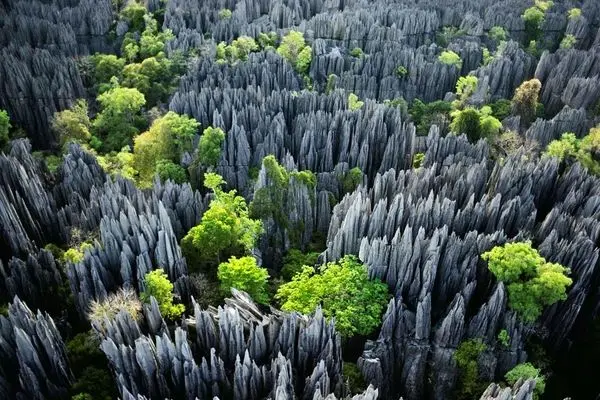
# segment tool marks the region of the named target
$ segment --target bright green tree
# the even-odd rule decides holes
[[[355,111],[361,109],[364,104],[364,102],[359,100],[358,96],[354,93],[350,93],[348,97],[348,109],[352,111]]]
[[[11,127],[10,120],[8,113],[4,110],[0,109],[0,148],[1,148],[8,142],[9,138],[9,131]]]
[[[453,104],[455,108],[459,108],[463,106],[468,99],[470,97],[476,92],[478,84],[478,79],[476,76],[468,75],[459,78],[456,85],[456,89],[457,101]]]
[[[138,134],[138,129],[136,125],[141,117],[140,112],[145,103],[145,96],[136,89],[118,87],[117,86],[98,96],[97,99],[101,107],[101,111],[93,122],[93,126],[95,133],[103,139],[102,150],[106,151],[117,150],[129,144],[134,135]]]
[[[335,318],[337,330],[347,338],[357,334],[362,335],[368,335],[379,325],[381,316],[388,299],[387,286],[376,279],[370,280],[365,266],[355,256],[346,256],[336,262],[332,262],[322,266],[317,271],[314,267],[305,266],[302,271],[293,277],[292,281],[281,285],[277,291],[276,298],[280,301],[282,309],[286,311],[296,311],[306,314],[313,313],[317,306],[321,305],[324,315],[329,318]]]
[[[231,257],[228,262],[221,263],[218,268],[217,276],[221,284],[222,291],[227,295],[231,293],[231,288],[235,288],[246,292],[258,303],[267,304],[269,300],[267,292],[267,283],[269,276],[267,270],[258,266],[254,257],[248,256],[239,258],[235,257]]]
[[[190,229],[181,242],[181,247],[190,268],[196,270],[204,265],[219,264],[222,259],[235,255],[245,255],[253,249],[258,238],[262,231],[262,224],[260,220],[254,220],[249,217],[248,208],[244,198],[237,195],[235,190],[226,192],[221,189],[224,182],[221,176],[213,173],[206,173],[204,180],[205,186],[213,191],[214,197],[206,211],[203,215],[200,224]]]
[[[538,400],[543,394],[545,390],[545,377],[541,374],[541,370],[535,367],[530,363],[522,363],[517,365],[512,369],[505,374],[505,378],[507,383],[512,386],[520,379],[526,380],[529,379],[534,379],[536,384],[535,386],[533,398],[534,400]]]
[[[178,318],[185,310],[185,306],[182,304],[173,304],[174,297],[173,290],[173,285],[169,280],[163,269],[158,269],[150,272],[145,275],[144,282],[145,289],[140,294],[141,302],[150,303],[150,298],[154,297],[158,304],[162,316],[171,320]]]
[[[544,154],[551,157],[555,157],[562,161],[563,160],[571,157],[575,157],[579,150],[580,142],[574,133],[567,132],[562,134],[561,138],[553,141],[549,143]]]
[[[571,20],[580,18],[582,14],[582,10],[579,8],[573,8],[568,11],[568,18]]]
[[[232,12],[230,9],[224,8],[218,11],[220,12],[218,13],[219,19],[223,20],[227,20],[231,18],[232,16]]]
[[[305,253],[297,249],[291,249],[288,254],[284,256],[283,262],[283,266],[281,270],[281,276],[284,280],[289,281],[298,273],[300,272],[305,265],[312,266],[316,265],[318,259],[319,253],[315,252],[311,252]]]
[[[99,155],[96,157],[98,164],[102,167],[104,171],[112,176],[119,176],[136,182],[138,174],[138,172],[135,168],[134,163],[134,156],[131,152],[129,146],[126,146],[118,152],[114,152],[114,151],[104,155]]]
[[[566,34],[563,38],[561,42],[559,47],[562,49],[570,49],[574,47],[577,42],[577,38],[574,35],[570,34]]]
[[[456,66],[458,69],[462,68],[462,60],[460,56],[458,54],[451,50],[448,50],[444,51],[439,55],[438,60],[443,64]]]
[[[208,167],[216,167],[221,155],[222,145],[225,139],[225,133],[219,128],[208,127],[203,132],[198,145],[198,155],[200,163]]]
[[[518,313],[525,322],[534,322],[541,314],[544,307],[566,299],[566,288],[573,283],[567,275],[569,270],[561,265],[547,262],[536,250],[532,248],[530,242],[515,242],[495,247],[481,256],[488,264],[488,268],[498,280],[503,281],[507,286],[509,297],[509,306]]]
[[[307,73],[312,59],[312,48],[306,44],[303,33],[297,31],[291,30],[288,34],[283,37],[280,45],[277,49],[277,53],[293,65],[298,73],[303,74]]]
[[[88,106],[86,100],[80,99],[75,102],[71,108],[55,113],[51,123],[51,127],[58,135],[62,145],[72,141],[75,142],[85,144],[90,140],[91,136],[90,130],[91,128],[91,122],[88,116]]]
[[[144,15],[145,28],[141,35],[139,43],[140,53],[140,57],[143,59],[157,55],[165,50],[165,44],[170,40],[174,38],[172,31],[168,29],[158,30],[158,25],[156,20],[148,15]]]

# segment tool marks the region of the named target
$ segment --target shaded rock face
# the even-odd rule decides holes
[[[142,333],[142,328],[127,314],[123,312],[103,330],[104,339],[101,345],[121,386],[121,394],[124,399],[141,395],[150,398],[207,398],[220,397],[241,399],[276,398],[323,398],[331,393],[342,394],[340,337],[335,331],[333,323],[326,321],[319,309],[312,318],[273,310],[273,314],[263,314],[246,294],[233,289],[233,299],[228,299],[224,307],[202,310],[194,303],[193,317],[185,321],[183,327],[178,327],[172,335],[163,323],[150,323],[148,333]],[[145,308],[144,313],[148,321],[163,321],[154,300],[150,307]],[[371,388],[365,392],[365,399],[375,398],[377,392]]]
[[[27,131],[35,147],[47,149],[55,143],[56,139],[48,127],[53,113],[69,107],[72,101],[85,95],[81,78],[74,57],[99,52],[110,52],[114,49],[107,43],[106,36],[114,19],[110,0],[80,0],[52,2],[13,0],[6,0],[0,8],[0,82],[0,108],[7,110],[13,122]]]
[[[52,318],[47,314],[39,311],[35,314],[16,296],[8,310],[8,317],[0,316],[0,397],[6,399],[69,399],[69,389],[73,381],[73,376],[69,368],[65,346]]]

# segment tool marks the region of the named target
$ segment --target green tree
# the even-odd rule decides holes
[[[354,167],[347,172],[344,176],[342,180],[342,188],[344,193],[348,193],[353,191],[362,183],[364,175],[362,171],[359,167]]]
[[[456,134],[466,134],[470,142],[474,142],[482,138],[486,138],[494,136],[498,134],[502,126],[501,122],[491,115],[492,110],[488,105],[479,110],[472,107],[468,107],[462,110],[456,110],[451,113],[452,121],[450,125],[450,130]]]
[[[460,69],[462,68],[462,60],[461,58],[458,54],[451,50],[448,50],[444,51],[439,55],[438,60],[442,63],[447,65],[451,65],[455,66]]]
[[[241,36],[233,41],[231,45],[237,49],[237,55],[239,59],[243,61],[247,60],[248,56],[251,52],[255,52],[259,50],[259,46],[253,38],[246,36]]]
[[[80,99],[75,102],[71,108],[55,113],[51,123],[52,130],[58,134],[61,145],[65,145],[67,143],[72,141],[78,143],[85,144],[91,139],[91,135],[90,131],[91,127],[91,123],[88,114],[88,106],[86,100]]]
[[[362,49],[358,47],[356,47],[351,50],[350,54],[352,57],[359,58],[363,56],[363,54],[364,54]]]
[[[488,35],[490,39],[495,41],[499,43],[508,39],[508,34],[504,28],[500,26],[493,26],[489,31]]]
[[[269,276],[267,270],[258,266],[254,257],[246,256],[241,258],[231,257],[228,262],[221,263],[218,268],[217,276],[221,284],[221,289],[226,295],[231,293],[231,288],[235,288],[247,292],[257,303],[267,304],[269,300],[267,292],[267,283]]]
[[[139,174],[139,180],[142,186],[150,186],[156,170],[157,162],[164,160],[168,160],[174,163],[178,163],[182,154],[192,150],[193,138],[200,124],[195,119],[169,111],[166,115],[155,120],[148,131],[138,136],[134,140],[134,152],[135,166]]]
[[[126,146],[118,152],[111,152],[102,156],[97,156],[96,158],[99,164],[103,169],[104,171],[112,176],[119,176],[137,182],[138,176],[138,172],[134,166],[134,156],[130,151],[129,146]]]
[[[219,9],[218,18],[222,20],[226,20],[230,19],[232,15],[232,11],[230,9],[224,8],[220,10]]]
[[[425,154],[421,152],[417,153],[415,153],[413,158],[412,167],[416,169],[421,167],[423,164],[425,158]]]
[[[224,192],[221,187],[224,183],[222,177],[213,173],[207,173],[204,180],[205,186],[213,191],[214,197],[207,210],[203,215],[200,224],[192,228],[182,240],[181,247],[190,269],[197,270],[204,265],[214,263],[219,264],[221,259],[236,255],[244,255],[254,248],[256,242],[262,230],[262,222],[249,217],[248,208],[243,197],[237,195],[235,190]]]
[[[508,117],[511,113],[512,105],[511,101],[506,99],[500,99],[490,104],[492,111],[492,115],[499,120],[503,120]]]
[[[537,79],[532,79],[522,83],[516,90],[512,100],[513,113],[520,116],[523,123],[527,125],[535,121],[538,104],[539,95],[542,87],[541,82]]]
[[[456,90],[457,100],[452,104],[456,108],[462,108],[468,99],[470,97],[476,92],[478,84],[478,77],[470,75],[468,76],[464,76],[459,78],[456,85]]]
[[[427,135],[427,134],[432,124],[443,125],[449,121],[450,113],[453,109],[451,102],[443,101],[435,101],[427,104],[416,98],[409,109],[409,114],[413,120],[416,126],[417,135]]]
[[[9,131],[11,127],[10,120],[8,113],[4,110],[0,109],[0,148],[1,148],[8,143],[9,137]]]
[[[127,145],[131,142],[132,137],[138,133],[138,129],[136,125],[141,117],[140,112],[145,103],[145,96],[136,89],[115,87],[96,97],[102,109],[93,122],[93,127],[96,134],[100,136],[103,140],[102,150],[106,151],[117,150]]]
[[[571,157],[575,157],[579,150],[580,142],[577,138],[574,133],[567,132],[562,134],[561,138],[553,141],[549,143],[544,154],[551,157],[555,157],[562,161],[563,160]]]
[[[567,275],[569,270],[559,264],[549,263],[532,247],[530,242],[517,242],[495,247],[481,256],[488,264],[488,268],[498,280],[503,281],[507,286],[509,297],[509,305],[525,322],[534,322],[541,314],[544,307],[566,299],[566,288],[573,282]]]
[[[364,102],[359,100],[358,96],[354,93],[350,93],[348,97],[348,109],[352,111],[355,111],[361,109],[364,104]]]
[[[563,49],[570,49],[574,47],[577,42],[577,39],[574,35],[570,34],[566,34],[563,38],[560,44],[560,48]]]
[[[158,25],[156,20],[148,15],[144,15],[145,28],[141,35],[139,43],[140,53],[140,57],[143,59],[157,55],[165,50],[165,46],[166,42],[174,38],[172,31],[168,29],[158,30]]]
[[[127,22],[129,26],[129,31],[136,31],[141,32],[144,26],[144,18],[147,12],[146,8],[141,4],[135,1],[131,1],[120,13],[121,18]]]
[[[408,70],[405,66],[401,65],[395,69],[395,73],[398,77],[402,79],[408,75]]]
[[[542,396],[545,390],[545,377],[540,373],[541,371],[540,369],[536,368],[530,363],[522,363],[517,365],[512,369],[505,374],[505,378],[507,383],[512,386],[520,379],[526,380],[527,379],[534,379],[536,384],[535,386],[533,398],[537,400]]]
[[[292,64],[298,73],[303,74],[307,73],[312,59],[312,48],[306,44],[303,33],[297,31],[291,30],[288,34],[283,37],[280,45],[277,49],[278,54]]]
[[[568,18],[571,20],[580,18],[582,14],[582,10],[579,8],[573,8],[568,11]]]
[[[510,339],[511,339],[507,331],[508,330],[502,329],[499,333],[497,337],[498,340],[503,347],[509,347],[510,345]]]
[[[459,385],[457,396],[459,400],[473,399],[481,393],[487,384],[482,382],[479,377],[479,372],[478,359],[480,354],[488,348],[480,339],[469,339],[461,342],[454,355],[454,358],[460,370]]]
[[[198,144],[198,155],[200,163],[208,167],[216,167],[221,156],[222,146],[225,139],[225,133],[219,128],[207,127],[203,132],[203,133]]]
[[[280,286],[275,297],[280,301],[283,311],[296,311],[306,314],[313,313],[317,306],[321,305],[324,315],[329,318],[335,318],[336,328],[343,336],[348,337],[358,334],[363,335],[368,335],[379,325],[381,314],[387,302],[387,286],[378,280],[370,280],[365,266],[355,256],[346,256],[338,261],[321,266],[318,271],[312,267],[305,266],[291,281]]]
[[[281,270],[281,277],[286,281],[290,281],[296,274],[300,272],[304,266],[313,266],[317,264],[319,253],[315,252],[311,252],[305,253],[298,249],[291,249],[286,256],[284,256],[283,262],[283,266]]]
[[[120,78],[126,62],[124,58],[119,58],[111,54],[102,54],[96,53],[95,55],[90,57],[93,65],[93,74],[95,85],[105,84],[109,82],[113,76],[119,78]]]
[[[173,290],[173,285],[170,281],[165,273],[163,269],[156,269],[146,274],[144,280],[145,289],[140,294],[140,299],[145,303],[149,303],[151,296],[155,298],[158,304],[162,316],[169,319],[173,320],[181,316],[181,315],[185,310],[185,306],[182,304],[173,304],[174,297]]]
[[[169,180],[179,184],[183,183],[187,181],[187,175],[185,169],[179,165],[174,163],[170,160],[161,160],[156,163],[155,170],[162,182]]]

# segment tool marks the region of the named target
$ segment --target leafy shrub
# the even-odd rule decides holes
[[[174,163],[170,160],[159,160],[156,165],[156,173],[159,177],[162,182],[169,180],[175,183],[181,184],[187,181],[187,175],[185,169],[179,165]]]
[[[310,46],[306,45],[303,33],[297,31],[291,30],[288,34],[283,37],[280,45],[277,49],[278,54],[292,64],[298,73],[303,74],[307,73],[312,59],[312,50]]]
[[[261,32],[258,37],[257,40],[259,46],[263,49],[269,49],[274,48],[277,44],[279,37],[276,32],[271,32],[267,33]]]
[[[230,19],[232,16],[232,12],[230,9],[224,8],[220,10],[219,11],[218,15],[219,19],[224,20]]]
[[[216,167],[221,155],[222,145],[225,139],[225,133],[219,128],[207,127],[203,132],[198,145],[198,155],[200,163],[208,167]]]
[[[364,54],[362,49],[358,47],[356,47],[352,49],[350,53],[351,56],[358,58],[362,57],[363,55]]]
[[[573,8],[568,11],[568,18],[571,20],[580,18],[582,14],[582,12],[580,8]]]
[[[562,161],[567,158],[576,156],[577,152],[578,152],[580,143],[574,133],[562,133],[561,139],[552,141],[548,145],[544,154],[551,157],[555,157]]]
[[[179,317],[185,310],[185,306],[182,304],[173,304],[174,297],[173,292],[173,285],[169,280],[163,269],[156,269],[146,274],[144,280],[144,289],[140,294],[140,298],[144,303],[149,303],[151,296],[155,298],[158,304],[161,315],[166,318],[173,320]]]
[[[106,299],[99,301],[92,301],[89,308],[88,317],[94,328],[103,331],[105,328],[105,319],[113,320],[120,311],[124,311],[128,313],[136,320],[141,317],[142,306],[140,301],[137,296],[136,292],[132,289],[121,288],[119,291],[109,294]]]
[[[457,399],[473,399],[481,393],[486,384],[479,379],[479,373],[478,358],[481,353],[488,348],[480,339],[469,339],[460,343],[454,355],[454,358],[460,370],[459,387],[459,391],[457,394]]]
[[[220,264],[220,259],[227,259],[234,255],[242,255],[250,251],[254,246],[262,230],[262,222],[249,218],[249,212],[244,198],[236,195],[236,191],[224,192],[221,188],[224,182],[221,176],[208,172],[205,176],[205,186],[213,191],[215,197],[211,202],[207,211],[203,214],[200,224],[190,229],[181,242],[181,248],[191,270],[198,270],[201,266],[212,263]]]
[[[329,94],[335,89],[335,85],[337,78],[338,77],[334,74],[329,74],[327,78],[327,81],[325,89],[325,94]]]
[[[286,281],[290,281],[297,273],[301,272],[302,268],[306,266],[312,267],[316,265],[318,259],[319,253],[315,252],[311,252],[305,253],[297,249],[291,249],[288,253],[283,260],[283,266],[281,270],[281,277]]]
[[[350,394],[355,394],[362,393],[365,389],[367,385],[361,371],[355,363],[347,362],[343,362],[342,367],[342,374],[347,385]]]
[[[395,69],[395,73],[399,78],[403,78],[407,76],[408,74],[408,70],[405,66],[401,65]]]
[[[416,126],[417,135],[427,135],[431,125],[435,124],[443,127],[449,120],[450,112],[453,110],[452,103],[445,101],[436,101],[425,104],[420,99],[415,99],[408,111]]]
[[[472,95],[476,92],[478,85],[478,77],[470,75],[468,76],[464,76],[459,78],[456,85],[456,89],[457,101],[453,103],[454,108],[461,108]]]
[[[355,111],[360,109],[364,104],[364,102],[360,101],[357,95],[353,93],[350,93],[348,97],[348,107],[351,111]]]
[[[497,337],[498,340],[503,347],[509,347],[510,345],[510,341],[511,339],[508,333],[505,329],[502,329],[499,333]]]
[[[536,0],[534,6],[527,8],[521,17],[525,23],[526,39],[526,43],[538,40],[541,34],[541,27],[545,20],[545,12],[553,5],[553,1],[548,1]]]
[[[235,288],[246,292],[258,303],[267,304],[269,300],[267,292],[267,284],[269,276],[267,270],[258,266],[254,257],[247,256],[239,258],[231,257],[228,262],[221,263],[218,268],[217,276],[221,284],[221,289],[226,295],[231,293],[231,288]]]
[[[94,132],[103,139],[102,150],[106,152],[117,150],[129,144],[133,136],[139,132],[136,126],[136,119],[141,118],[140,111],[146,101],[144,95],[136,89],[115,87],[98,96],[97,99],[101,107],[101,111],[97,116],[93,123]]]
[[[123,69],[126,63],[126,60],[111,54],[100,54],[96,53],[95,55],[90,57],[93,67],[93,75],[94,83],[97,85],[110,82],[111,78],[114,77],[120,78]]]
[[[512,386],[520,379],[526,380],[527,379],[534,379],[536,383],[533,398],[537,400],[542,396],[545,390],[545,380],[544,376],[540,374],[540,369],[536,368],[530,363],[522,363],[517,365],[512,369],[505,374],[505,378],[507,383]]]
[[[10,120],[8,114],[5,110],[0,109],[0,148],[1,148],[8,143],[9,137],[9,131],[11,127]]]
[[[534,121],[536,117],[539,95],[542,86],[540,81],[535,78],[524,82],[515,90],[515,94],[512,100],[512,109],[513,113],[520,116],[522,121],[527,125]]]
[[[354,167],[347,172],[344,177],[342,181],[342,187],[344,193],[349,193],[353,191],[362,183],[364,175],[362,171],[359,167]]]
[[[560,44],[560,48],[563,49],[570,49],[574,47],[577,42],[577,40],[575,36],[571,34],[566,34],[563,38]]]
[[[474,142],[480,139],[493,137],[498,134],[502,126],[501,122],[491,115],[491,107],[485,106],[480,110],[470,107],[468,107],[462,110],[456,110],[451,113],[452,121],[450,125],[451,131],[456,134],[466,134],[470,142]]]
[[[423,163],[425,158],[425,154],[423,153],[416,153],[413,157],[412,167],[416,169],[421,167]]]
[[[494,26],[489,30],[488,34],[488,37],[492,40],[499,42],[506,41],[508,38],[508,34],[504,28],[500,26]]]
[[[146,8],[141,4],[135,1],[131,1],[120,13],[121,18],[125,20],[128,23],[130,31],[136,31],[141,32],[144,26],[144,17],[147,12]]]
[[[348,337],[358,334],[363,335],[369,334],[379,325],[381,314],[387,302],[387,286],[378,280],[370,280],[365,266],[355,256],[347,256],[337,261],[322,266],[317,270],[311,267],[306,267],[289,282],[280,286],[275,297],[281,302],[282,309],[286,311],[296,311],[307,314],[314,312],[317,306],[321,305],[324,315],[328,318],[335,318],[336,328],[343,336]]]
[[[63,255],[63,262],[78,263],[84,260],[84,254],[79,249],[71,248],[70,247]]]
[[[500,99],[490,104],[492,111],[492,115],[498,119],[498,120],[502,120],[510,116],[512,108],[512,102],[507,99]]]
[[[566,276],[569,270],[559,264],[549,263],[534,249],[529,242],[517,242],[495,247],[481,256],[488,264],[488,268],[498,280],[503,281],[507,286],[509,297],[509,305],[525,322],[534,322],[541,314],[544,307],[566,299],[566,289],[573,281]]]
[[[87,101],[83,99],[80,99],[75,102],[71,108],[55,113],[51,123],[52,130],[57,133],[60,141],[62,145],[72,141],[78,143],[85,144],[90,140],[91,136],[90,130],[91,128],[91,123],[88,114],[88,108]]]
[[[447,50],[445,51],[444,51],[439,55],[438,60],[442,63],[448,65],[452,65],[458,68],[462,68],[462,60],[460,56],[458,54],[451,50]]]

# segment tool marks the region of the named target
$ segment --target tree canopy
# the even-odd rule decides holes
[[[533,399],[537,400],[541,397],[545,390],[545,377],[541,374],[541,370],[533,366],[531,363],[527,362],[528,363],[522,363],[517,365],[505,374],[505,378],[507,383],[512,386],[520,379],[534,379],[536,383]]]
[[[130,143],[132,139],[139,131],[136,125],[139,124],[140,112],[146,101],[144,95],[136,89],[119,87],[118,85],[99,95],[97,99],[101,107],[101,111],[93,122],[94,132],[104,141],[100,148],[106,152],[114,150],[118,150]]]
[[[182,304],[173,304],[174,297],[173,292],[173,285],[169,280],[163,269],[156,269],[146,274],[144,280],[144,289],[140,294],[140,298],[144,303],[149,303],[152,296],[156,299],[162,316],[169,319],[177,319],[185,310],[185,306]]]
[[[221,284],[221,288],[225,295],[231,294],[231,288],[235,288],[247,292],[256,302],[266,304],[270,300],[267,291],[267,283],[269,275],[267,270],[258,266],[254,257],[248,256],[239,258],[235,257],[231,257],[228,262],[221,263],[218,268],[217,276]]]
[[[190,229],[181,242],[181,247],[191,269],[197,269],[206,264],[219,264],[221,259],[236,255],[243,255],[249,252],[254,246],[262,230],[262,224],[260,220],[254,220],[249,217],[248,208],[244,198],[237,195],[235,190],[226,192],[221,189],[224,182],[221,176],[213,173],[205,173],[205,186],[213,191],[214,197],[206,211],[203,215],[200,224]]]
[[[530,242],[515,242],[495,247],[481,256],[488,262],[488,268],[498,280],[503,281],[507,286],[509,297],[509,306],[527,322],[534,322],[541,314],[544,307],[566,299],[566,288],[573,282],[567,275],[569,270],[561,265],[547,262],[536,250],[532,248]]]
[[[357,334],[368,335],[379,325],[381,316],[388,299],[387,286],[376,279],[370,280],[365,266],[355,256],[346,256],[336,262],[328,263],[317,269],[305,265],[302,270],[293,277],[292,281],[281,285],[277,291],[276,298],[280,301],[282,309],[286,311],[296,311],[307,314],[314,312],[317,306],[321,305],[324,315],[329,318],[335,318],[336,328],[342,335],[349,337]]]

